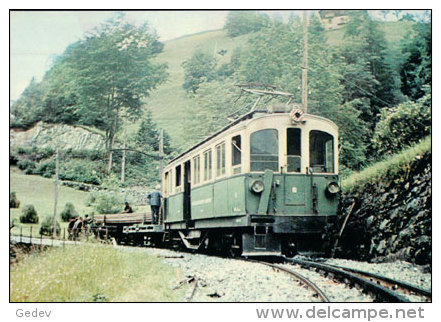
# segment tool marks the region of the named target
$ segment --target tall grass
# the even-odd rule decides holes
[[[375,163],[361,171],[351,175],[342,181],[342,187],[343,191],[350,191],[367,183],[376,181],[383,177],[396,175],[400,171],[416,158],[431,150],[431,136],[427,136],[421,142],[406,149],[401,152],[389,157],[382,161]]]
[[[86,245],[54,248],[35,256],[28,256],[22,261],[11,267],[10,282],[10,301],[15,302],[136,302],[182,301],[184,290],[171,290],[176,277],[176,270],[164,264],[157,257],[149,256],[144,252],[119,250],[109,246],[94,244]]]

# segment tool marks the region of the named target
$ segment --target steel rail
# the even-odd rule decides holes
[[[377,284],[382,282],[388,287],[395,288],[395,290],[401,289],[403,293],[407,292],[410,294],[415,293],[413,294],[424,296],[431,300],[432,295],[430,291],[424,289],[414,285],[401,281],[396,280],[388,277],[370,272],[365,271],[347,267],[333,264],[325,264],[331,266],[347,271],[364,276],[374,279],[377,283]]]
[[[373,282],[354,273],[326,264],[303,260],[297,259],[290,259],[286,260],[294,264],[297,264],[303,267],[309,268],[313,268],[317,270],[321,270],[325,272],[333,274],[333,278],[334,277],[346,283],[355,285],[359,285],[366,293],[371,294],[375,297],[375,302],[390,302],[395,303],[410,302],[407,298],[396,292],[392,291],[385,287]]]
[[[254,260],[248,259],[244,259],[245,261],[257,263],[268,266],[276,270],[279,270],[291,275],[292,275],[299,279],[303,284],[308,286],[310,288],[321,298],[322,302],[330,302],[329,298],[328,298],[322,290],[314,283],[299,273],[284,267],[274,264],[271,263]]]

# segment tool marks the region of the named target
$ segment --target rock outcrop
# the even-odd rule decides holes
[[[355,205],[350,216],[346,227],[339,241],[339,245],[336,256],[346,258],[376,262],[385,262],[400,259],[419,264],[431,264],[432,208],[431,175],[431,153],[429,152],[419,157],[401,169],[398,174],[390,178],[382,178],[343,195],[341,201],[339,210],[341,223],[355,200]]]
[[[36,146],[39,148],[46,148],[44,147],[78,150],[100,150],[104,149],[105,143],[103,136],[89,131],[81,127],[59,124],[48,124],[40,122],[33,127],[25,131],[16,129],[10,129],[10,147],[29,146]]]

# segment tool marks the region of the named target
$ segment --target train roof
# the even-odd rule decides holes
[[[285,106],[287,105],[280,106],[274,105],[276,106],[271,106],[266,109],[253,110],[241,116],[213,134],[205,138],[173,159],[168,162],[168,165],[181,158],[205,143],[216,137],[222,133],[230,129],[236,128],[242,125],[247,121],[276,114],[283,114],[287,115],[291,110],[294,106]],[[329,122],[331,126],[338,128],[336,124],[332,121],[326,118],[319,116],[311,114],[305,114],[306,117],[310,118],[310,117],[323,120]]]

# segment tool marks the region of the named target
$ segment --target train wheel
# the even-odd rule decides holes
[[[282,245],[282,254],[289,258],[290,258],[294,257],[297,253],[297,248],[294,242],[290,241],[288,241]]]

